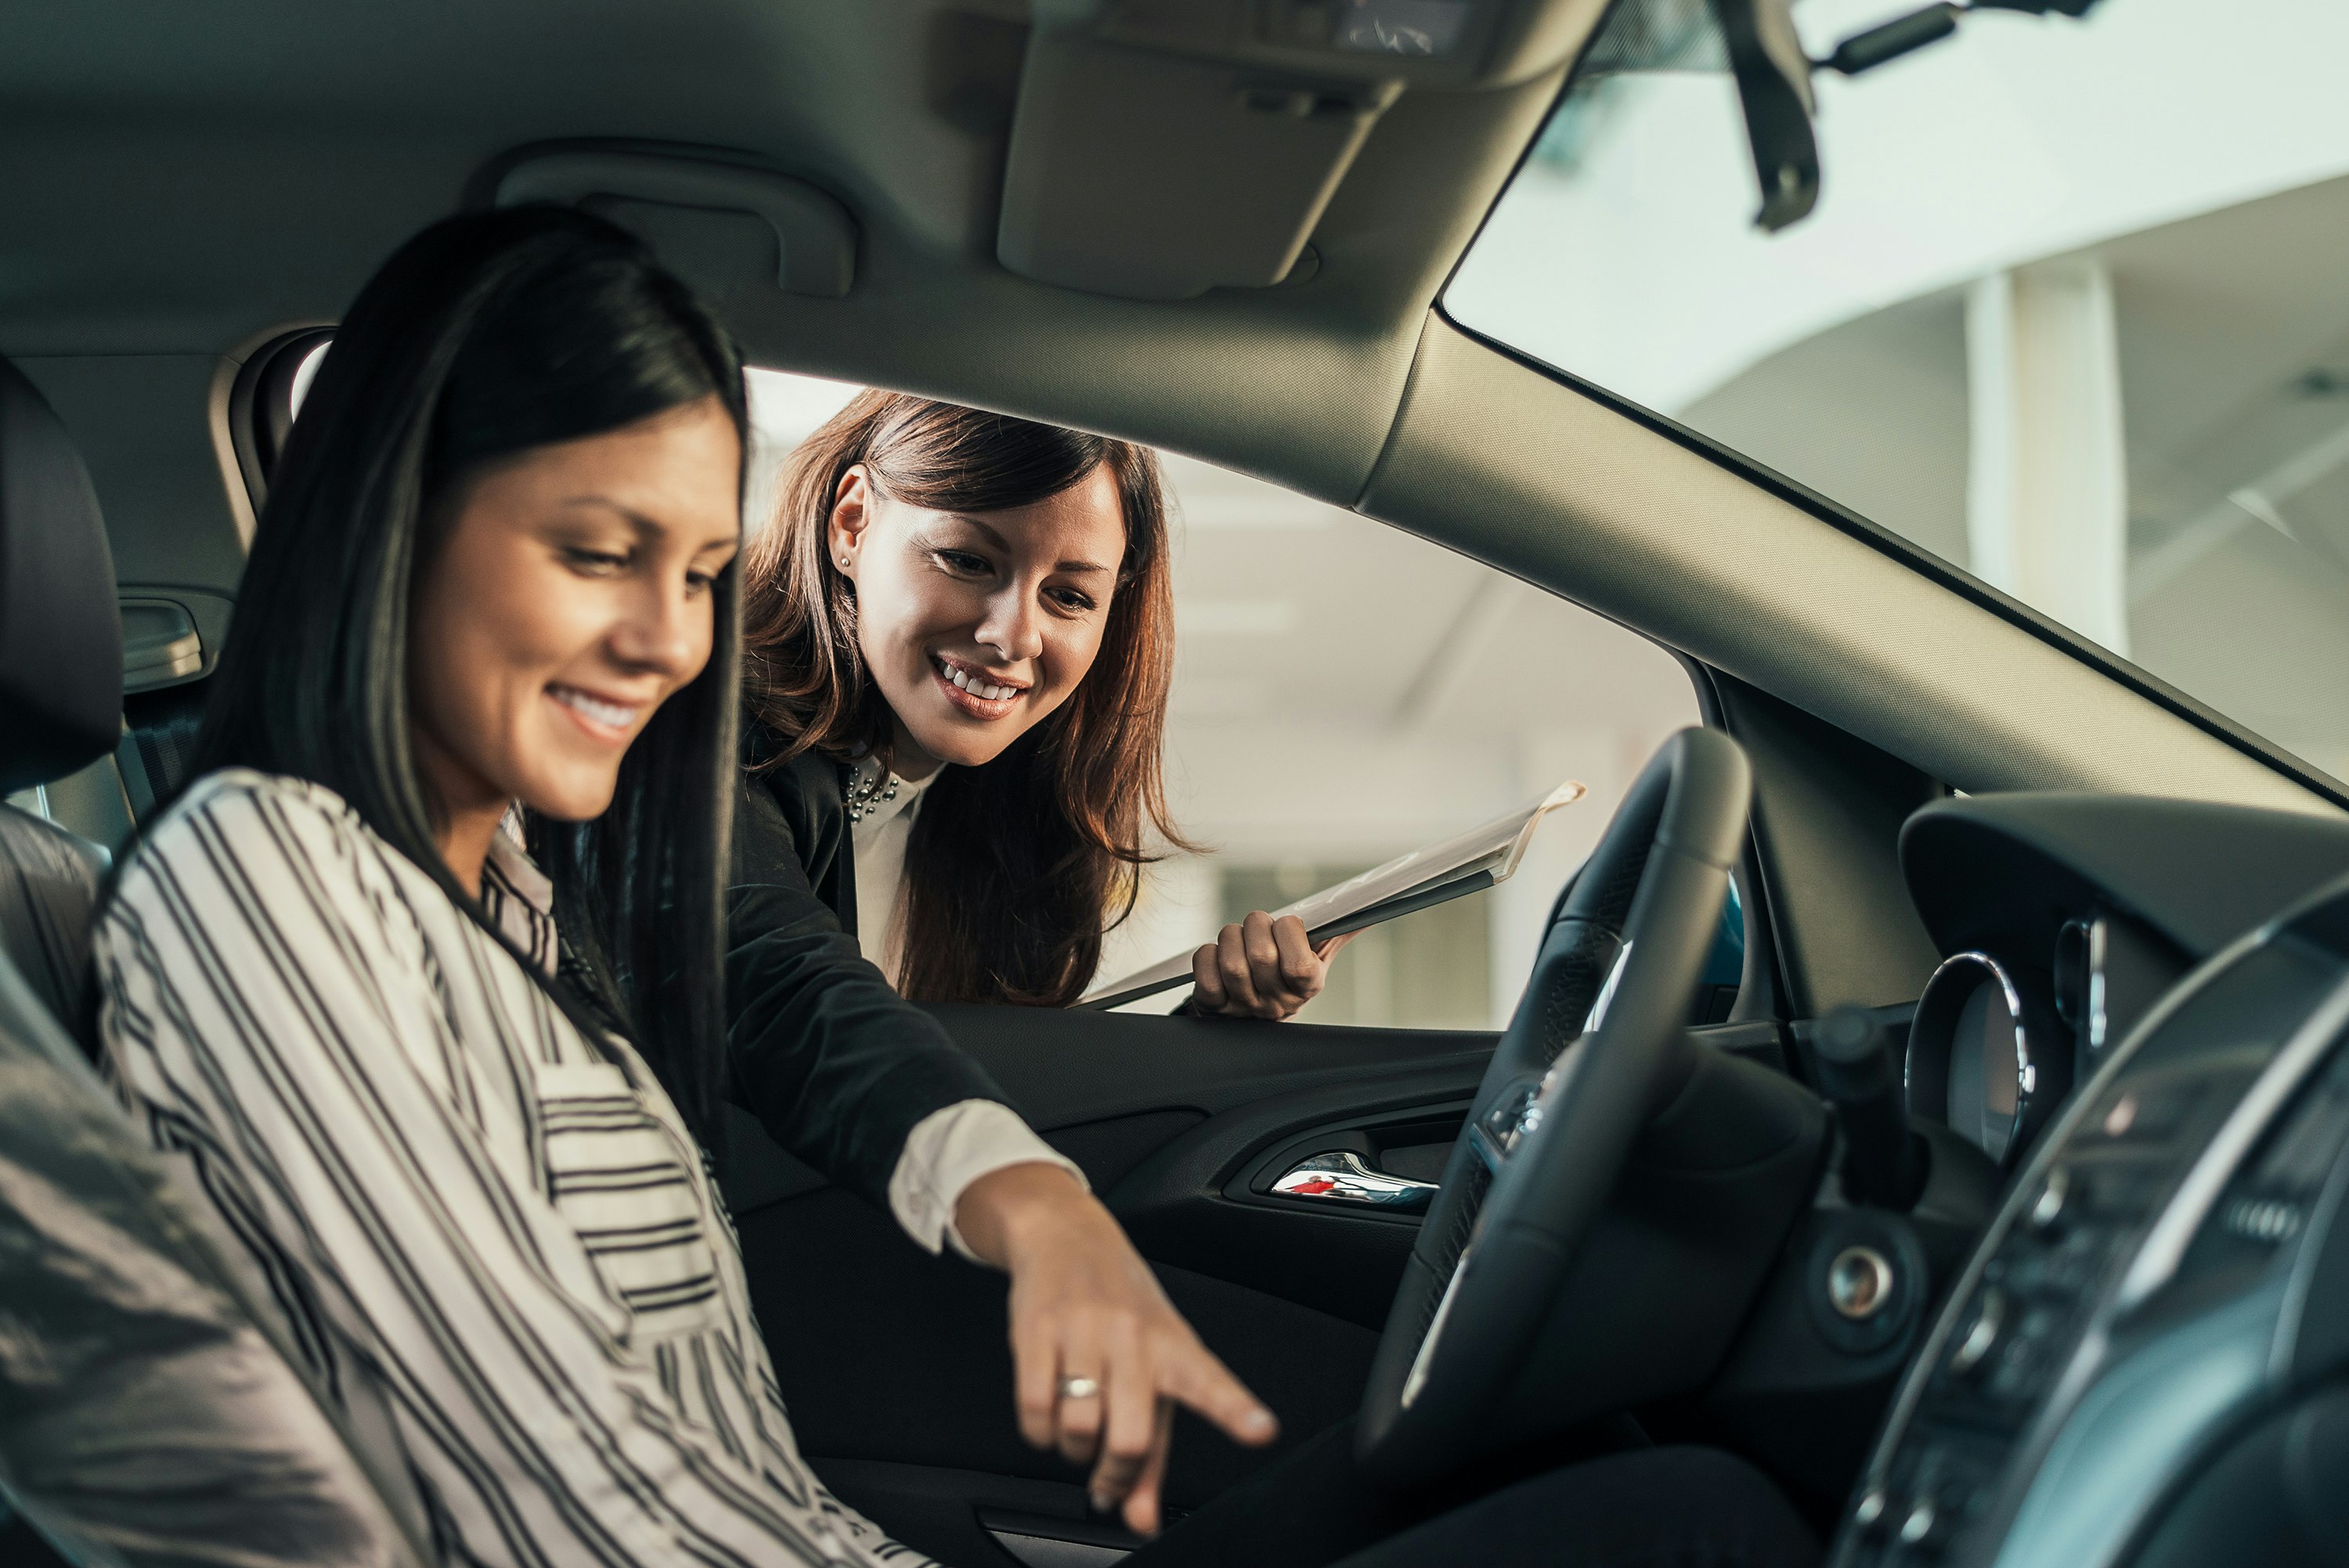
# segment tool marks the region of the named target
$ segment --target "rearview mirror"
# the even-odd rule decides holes
[[[1710,0],[1739,93],[1763,201],[1754,222],[1773,233],[1807,216],[1817,203],[1821,169],[1812,122],[1816,110],[1810,76],[1816,66],[1855,77],[1952,35],[1967,12],[1988,9],[2083,18],[2098,0],[1972,0],[1969,5],[1940,0],[1847,37],[1824,60],[1811,60],[1793,23],[1792,0]]]
[[[1815,109],[1810,80],[1811,62],[1793,25],[1792,0],[1712,0],[1742,105],[1763,201],[1754,220],[1758,227],[1775,232],[1809,215],[1819,194],[1820,168],[1812,119]]]

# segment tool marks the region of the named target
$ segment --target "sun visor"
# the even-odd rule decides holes
[[[1014,114],[998,242],[999,259],[1012,272],[1044,283],[1128,298],[1185,299],[1216,287],[1267,287],[1288,278],[1322,212],[1381,115],[1406,91],[1469,91],[1512,86],[1562,65],[1604,10],[1605,0],[1049,0],[1037,5]]]

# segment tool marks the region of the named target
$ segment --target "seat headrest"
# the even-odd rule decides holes
[[[122,696],[121,632],[113,568],[99,507],[87,468],[61,421],[22,371],[0,358],[0,794],[68,775],[116,747],[120,728]]]

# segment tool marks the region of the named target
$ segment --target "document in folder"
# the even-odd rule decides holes
[[[1570,779],[1529,803],[1440,842],[1410,852],[1273,912],[1275,919],[1292,915],[1302,921],[1312,942],[1351,932],[1498,884],[1516,872],[1540,822],[1551,811],[1582,799],[1588,792],[1581,782]],[[1080,1008],[1102,1009],[1123,1005],[1190,981],[1193,975],[1193,954],[1188,950],[1092,990],[1077,1004]]]

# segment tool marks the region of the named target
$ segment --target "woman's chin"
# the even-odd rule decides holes
[[[953,712],[918,727],[908,725],[905,730],[921,751],[942,764],[968,767],[980,766],[1000,755],[1029,727],[1015,717],[981,722]]]
[[[1002,740],[983,745],[967,745],[957,747],[926,748],[944,764],[963,767],[977,767],[993,760],[1007,749],[1013,736]]]
[[[572,822],[588,821],[602,815],[609,809],[616,789],[616,775],[552,776],[527,781],[518,794],[521,803],[538,815],[554,820]]]

